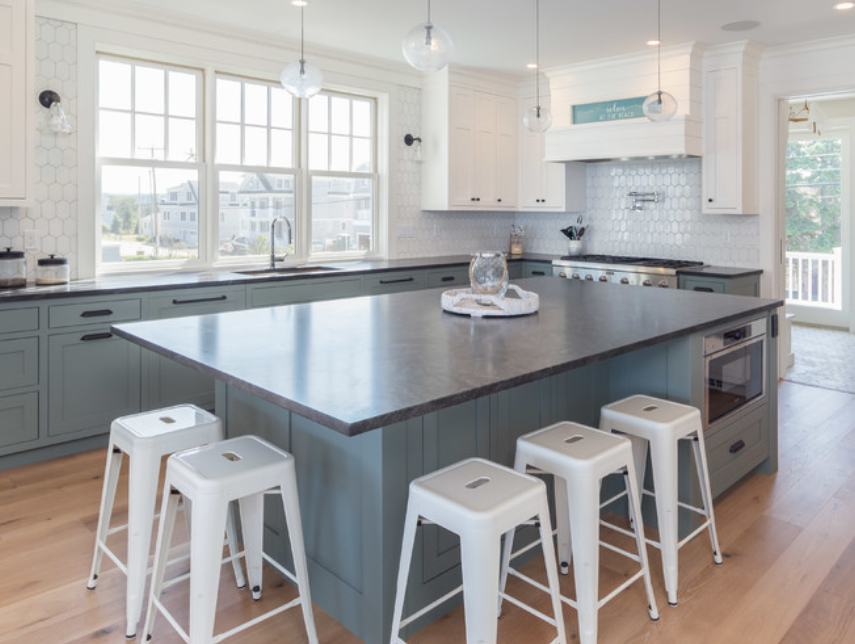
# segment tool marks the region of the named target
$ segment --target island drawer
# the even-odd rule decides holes
[[[0,341],[0,390],[10,389],[38,385],[38,350],[39,342],[38,338],[23,338],[19,339]]]
[[[141,299],[127,299],[125,300],[110,300],[81,303],[54,305],[49,307],[48,322],[50,328],[58,328],[96,324],[102,324],[136,320],[141,318]]]
[[[761,404],[730,422],[724,427],[705,437],[712,492],[715,497],[725,490],[760,464],[769,454],[769,436],[767,404]]]
[[[38,392],[0,397],[0,452],[8,452],[11,450],[1,449],[38,439]]]
[[[39,311],[37,307],[31,308],[13,309],[0,311],[0,334],[39,330]]]

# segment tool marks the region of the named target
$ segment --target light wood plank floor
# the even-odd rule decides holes
[[[705,534],[681,550],[680,606],[667,606],[657,554],[651,549],[655,589],[662,616],[658,623],[648,620],[640,582],[599,612],[601,644],[843,644],[855,641],[855,396],[783,381],[780,386],[780,472],[772,477],[753,473],[715,503],[725,565],[713,566]],[[107,561],[97,591],[86,591],[105,455],[98,451],[0,472],[0,643],[70,644],[124,641],[124,577]],[[228,565],[223,576],[218,630],[259,612],[293,590],[271,574],[266,582],[265,598],[257,604],[247,600],[247,593],[235,593]],[[236,643],[306,642],[299,611],[290,611],[229,640]],[[551,629],[511,605],[500,620],[500,643],[551,641]],[[461,608],[410,638],[413,644],[464,642]],[[319,640],[326,644],[358,644],[358,640],[316,607]],[[619,558],[604,554],[602,587],[615,583],[627,572]],[[159,618],[154,639],[162,644],[177,644],[181,639]],[[179,616],[186,615],[186,592],[176,586],[168,595]],[[569,641],[577,642],[575,612],[566,608]],[[513,584],[510,592],[530,598],[532,591]],[[537,561],[529,566],[532,575],[540,575]],[[547,613],[545,598],[535,597]]]

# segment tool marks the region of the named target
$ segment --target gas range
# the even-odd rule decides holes
[[[652,286],[663,288],[677,288],[677,273],[679,269],[702,266],[703,262],[697,261],[639,257],[602,255],[564,256],[553,261],[553,275],[564,278],[603,282],[611,282],[629,285]]]

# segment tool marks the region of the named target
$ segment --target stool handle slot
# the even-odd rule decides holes
[[[480,477],[466,484],[465,487],[468,489],[476,489],[490,482],[492,480],[488,477]]]
[[[642,411],[647,412],[655,411],[659,407],[656,405],[648,405],[642,409]]]
[[[572,444],[577,442],[583,440],[584,437],[580,435],[574,435],[564,440],[564,443],[568,444]]]
[[[230,452],[224,452],[222,455],[224,458],[235,463],[243,459],[238,454],[228,451]]]

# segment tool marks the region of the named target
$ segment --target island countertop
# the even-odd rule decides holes
[[[540,310],[533,315],[511,318],[471,318],[446,312],[440,308],[440,289],[300,304],[261,309],[116,325],[112,329],[124,338],[344,434],[352,436],[625,353],[775,309],[783,304],[780,300],[643,288],[541,277],[514,281],[522,288],[540,295]]]

